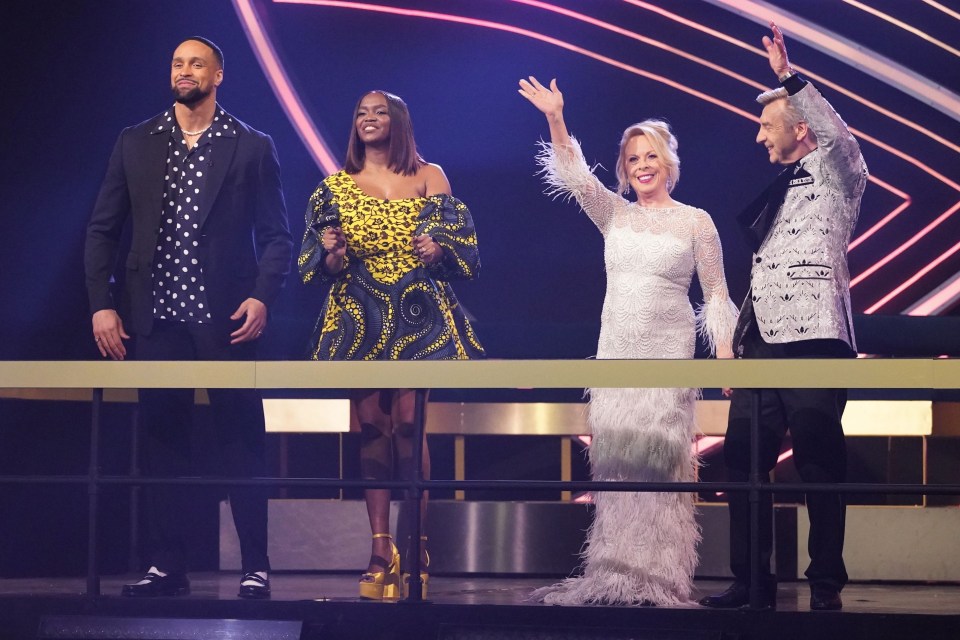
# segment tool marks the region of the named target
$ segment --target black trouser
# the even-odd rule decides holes
[[[208,389],[218,454],[223,472],[230,476],[252,477],[265,475],[265,427],[262,401],[259,391],[250,389]],[[148,474],[158,476],[191,476],[193,389],[141,389],[140,394],[141,415],[145,433],[144,466]],[[219,326],[189,322],[156,321],[151,336],[137,336],[137,359],[144,360],[250,360],[256,356],[253,343],[229,344],[229,333]],[[148,533],[151,546],[151,563],[166,573],[186,572],[186,551],[193,525],[185,515],[189,513],[185,506],[194,492],[187,486],[151,485],[145,489]],[[259,487],[230,487],[229,497],[240,545],[243,572],[270,570],[267,552],[267,489]]]
[[[792,438],[795,464],[802,481],[814,483],[844,482],[846,475],[846,450],[841,421],[847,398],[847,389],[763,389],[759,391],[760,411],[759,436],[759,469],[762,481],[766,481],[777,462],[782,441],[789,428]],[[842,495],[827,493],[811,493],[806,495],[810,529],[808,548],[811,561],[805,574],[811,583],[824,583],[842,589],[848,578],[842,556],[845,528],[845,500]],[[730,481],[748,481],[750,468],[750,443],[751,389],[734,389],[724,447],[724,454]],[[767,344],[761,338],[755,324],[751,327],[742,342],[744,358],[845,358],[853,355],[849,347],[841,340],[813,340],[783,344]],[[731,569],[737,580],[750,584],[750,551],[749,504],[747,492],[730,492],[730,543]],[[761,497],[759,542],[760,546],[761,575],[765,581],[773,581],[770,565],[773,544],[772,493],[762,493]]]

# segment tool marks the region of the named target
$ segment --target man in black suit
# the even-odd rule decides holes
[[[763,107],[756,142],[765,146],[770,162],[785,168],[765,192],[738,217],[753,250],[750,284],[734,335],[734,351],[746,359],[847,358],[856,356],[850,297],[850,279],[847,254],[869,174],[858,143],[826,98],[790,66],[782,31],[771,22],[771,36],[762,38],[770,66],[782,86],[757,96]],[[752,402],[758,402],[759,470],[764,482],[776,465],[785,433],[791,433],[796,468],[804,483],[840,483],[846,480],[847,461],[842,419],[847,400],[847,389],[733,389],[723,454],[731,481],[746,481],[750,478]],[[731,569],[736,580],[725,592],[703,598],[700,603],[706,607],[731,608],[749,604],[751,584],[759,591],[761,606],[776,607],[776,580],[770,569],[773,546],[772,493],[761,496],[757,550],[751,547],[749,498],[745,492],[734,492],[729,496]],[[810,492],[805,500],[810,521],[808,578],[811,610],[834,610],[842,608],[841,592],[848,579],[843,556],[846,504],[843,494]],[[759,584],[752,584],[751,559],[753,552],[759,556]]]
[[[86,279],[95,341],[102,355],[120,361],[128,355],[124,341],[135,335],[136,357],[141,360],[255,360],[256,342],[267,325],[269,308],[281,290],[292,260],[292,245],[281,187],[279,165],[272,139],[227,114],[216,102],[216,92],[223,79],[223,55],[218,47],[207,39],[194,36],[181,43],[173,54],[170,79],[176,104],[164,113],[123,131],[117,141],[87,229],[85,252]],[[184,516],[185,487],[155,486],[148,488],[146,509],[153,564],[142,581],[123,586],[124,596],[180,595],[189,592],[186,561],[190,524]],[[145,465],[151,476],[190,476],[192,389],[149,389],[140,391],[141,413],[146,434]],[[227,474],[250,477],[265,475],[265,432],[262,402],[258,391],[247,389],[209,389],[219,451]],[[267,492],[259,488],[231,488],[230,501],[240,541],[243,575],[238,596],[259,599],[270,595],[267,543]],[[132,242],[126,259],[124,301],[129,305],[128,326],[119,317],[110,286],[124,226],[129,222]]]

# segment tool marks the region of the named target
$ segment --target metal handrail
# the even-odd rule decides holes
[[[97,507],[101,485],[203,485],[389,488],[405,489],[415,504],[414,539],[419,546],[421,526],[420,501],[428,489],[635,491],[746,491],[750,493],[751,563],[751,608],[760,608],[758,531],[760,494],[778,491],[934,495],[960,495],[960,485],[833,483],[763,483],[759,473],[757,430],[759,420],[756,390],[751,420],[751,473],[748,483],[689,482],[519,481],[440,481],[421,478],[422,437],[415,438],[415,477],[404,481],[382,481],[306,478],[158,478],[100,475],[99,446],[100,409],[105,388],[396,388],[399,379],[403,388],[417,388],[415,421],[422,432],[426,388],[729,387],[746,388],[831,388],[960,389],[960,360],[937,359],[863,360],[656,360],[515,361],[265,362],[0,362],[0,388],[93,388],[92,400],[90,464],[87,476],[0,476],[0,483],[88,484],[88,551],[87,596],[100,595],[97,550]],[[410,601],[421,600],[419,551],[412,554]]]

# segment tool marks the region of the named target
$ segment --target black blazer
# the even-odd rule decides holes
[[[291,266],[293,246],[281,187],[279,163],[272,139],[234,118],[237,124],[237,137],[218,139],[199,210],[199,256],[213,321],[226,327],[237,324],[228,319],[244,299],[253,297],[270,307],[278,295]],[[117,306],[110,287],[124,226],[129,218],[131,225],[130,248],[126,258],[125,290],[131,312],[125,320],[127,330],[148,336],[153,326],[152,270],[161,221],[163,180],[166,163],[169,133],[156,134],[163,114],[122,131],[117,141],[87,229],[84,262],[91,313]]]

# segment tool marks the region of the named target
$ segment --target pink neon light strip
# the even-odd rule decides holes
[[[912,200],[908,194],[903,192],[871,175],[868,180],[879,185],[906,200],[870,228],[852,240],[848,248],[848,252],[853,250],[895,218],[911,204]]]
[[[950,249],[939,256],[934,260],[885,296],[865,311],[868,314],[873,313],[913,284],[940,264],[960,250],[960,243],[957,243]],[[960,201],[944,214],[948,215],[960,209]]]
[[[854,93],[806,69],[800,69],[805,75],[850,97],[901,123],[905,124],[955,150],[960,151],[960,147]],[[766,56],[764,52],[741,41],[640,0],[623,0],[626,2],[653,12],[690,27],[704,32],[761,56]],[[910,205],[910,196],[871,176],[869,180],[903,197],[906,201],[852,242],[848,250],[853,250],[891,221]],[[914,164],[932,176],[956,189],[960,189],[959,185],[908,156],[854,129],[850,129],[861,137],[874,143],[897,156]],[[908,247],[904,244],[892,254],[871,267],[851,282],[851,288],[876,271],[896,255],[901,253]],[[934,223],[916,236],[911,244],[930,231],[949,216],[943,214]]]
[[[654,74],[566,42],[525,29],[489,21],[427,11],[370,5],[363,3],[334,0],[273,0],[278,3],[303,4],[358,9],[403,16],[427,18],[488,28],[508,32],[538,40],[575,52],[638,75],[654,80],[754,121],[758,120],[756,116],[718,99],[675,82],[658,74]],[[864,133],[852,130],[860,137],[917,166],[960,191],[960,186],[947,179],[915,159]],[[942,215],[909,243],[904,245],[859,276],[851,285],[858,283],[873,273],[945,219],[947,215]],[[290,95],[282,97],[282,102],[293,120],[293,112],[298,111],[309,121],[288,81],[281,83]],[[869,231],[871,235],[891,220],[905,208],[901,206]],[[271,56],[262,56],[272,61],[277,68],[276,57],[260,30],[259,34]],[[315,131],[315,127],[310,122],[309,131],[322,149],[326,148]],[[258,25],[247,0],[234,0],[245,5]],[[530,0],[526,4],[535,4],[541,8],[554,7]],[[873,180],[877,184],[895,190],[882,181]],[[609,25],[613,30],[628,33],[623,30]],[[564,14],[582,15],[562,10]],[[606,24],[589,18],[592,23]],[[330,161],[333,167],[337,166],[331,156]],[[314,145],[310,143],[311,150],[314,151]],[[297,109],[291,108],[291,104],[296,105]],[[280,70],[281,76],[287,80]],[[326,170],[332,172],[336,168]]]
[[[852,240],[848,247],[848,252],[853,250],[874,234],[880,229],[887,224],[904,210],[912,204],[909,199],[896,208],[890,213],[856,238]],[[854,286],[851,282],[851,288]]]
[[[831,34],[820,26],[766,3],[755,0],[703,0],[748,17],[762,25],[767,25],[772,19],[788,33],[794,33],[795,37],[815,46],[825,53],[886,83],[924,102],[955,120],[960,112],[960,97],[898,64],[841,37]]]
[[[912,129],[955,151],[960,152],[960,146],[945,138],[892,111],[886,109],[864,97],[854,93],[843,87],[803,67],[795,67],[807,77],[815,81],[819,85],[826,86]],[[759,56],[766,57],[766,53],[762,50],[725,34],[648,3],[637,0],[623,0],[626,2],[707,34]]]
[[[853,279],[851,281],[851,288],[904,252],[908,248],[916,244],[919,240],[954,213],[960,208],[960,201],[922,229],[899,247],[872,266]],[[878,307],[875,305],[864,313],[870,313]],[[890,298],[885,298],[880,302],[885,302]]]
[[[960,21],[960,13],[954,11],[939,3],[932,0],[923,0],[923,2],[934,8],[939,10],[956,19]]]
[[[706,60],[652,39],[595,18],[537,0],[510,0],[517,3],[531,6],[566,16],[630,38],[669,52],[712,69],[762,91],[766,90],[769,86],[752,80]],[[857,136],[872,143],[888,152],[929,172],[934,171],[914,158],[887,144],[861,131],[850,129]],[[895,190],[884,182],[875,179],[870,179],[880,186],[899,194],[906,199],[910,199],[907,195]],[[744,43],[738,43],[751,52],[766,57],[765,53]],[[869,102],[855,94],[844,92],[864,103]],[[896,115],[877,106],[877,110],[892,117]],[[684,24],[703,26],[688,20],[683,20]],[[646,4],[627,0],[629,3],[641,6]],[[703,31],[718,33],[704,27]],[[960,145],[955,148],[960,153]],[[930,175],[936,175],[935,171]],[[960,185],[956,186],[960,191]]]
[[[891,16],[885,13],[856,0],[842,0],[846,3],[898,27],[956,56],[960,56],[960,51],[935,38],[915,27]]]
[[[666,85],[755,122],[760,122],[758,117],[733,105],[691,88],[668,78],[619,61],[561,40],[519,27],[491,21],[429,11],[406,9],[340,0],[273,0],[278,3],[336,7],[363,10],[402,16],[423,18],[481,27],[514,34],[540,41],[586,56],[612,66]]]
[[[536,0],[511,0],[518,3],[557,13],[643,42],[652,46],[666,50],[735,78],[751,86],[760,87],[762,91],[766,86],[749,80],[738,74],[729,73],[725,69],[696,56],[691,55],[635,33],[585,15]],[[868,238],[875,234],[909,206],[911,199],[906,193],[873,176],[869,176],[870,181],[902,197],[906,201],[884,217],[863,234],[859,235],[849,246],[849,250],[854,250]],[[931,175],[950,182],[938,173],[911,156],[861,131],[850,129],[854,134],[870,142],[892,154],[925,170]],[[896,119],[901,118],[851,92],[844,90],[846,94],[865,104],[872,105],[879,111]],[[669,14],[687,25],[718,35],[722,35],[697,23],[680,18],[674,14]],[[738,43],[748,50],[762,56],[767,55],[756,48],[724,36],[726,40]],[[633,0],[626,0],[632,4],[646,8],[651,5]],[[953,185],[959,189],[960,185]]]
[[[233,0],[236,11],[241,18],[242,25],[265,74],[289,119],[306,145],[317,166],[328,175],[339,171],[339,164],[334,158],[326,144],[318,134],[315,126],[302,104],[297,93],[293,88],[269,40],[266,35],[250,0]]]
[[[705,59],[659,41],[649,38],[637,33],[574,11],[537,0],[510,0],[513,2],[530,6],[559,14],[644,43],[707,67],[717,72],[735,79],[762,92],[769,88],[765,85]]]

